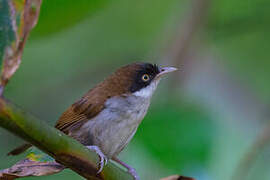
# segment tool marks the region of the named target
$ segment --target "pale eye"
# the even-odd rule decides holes
[[[149,80],[150,78],[148,74],[144,74],[142,77],[142,80],[145,82]]]

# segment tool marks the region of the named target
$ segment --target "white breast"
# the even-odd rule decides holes
[[[107,100],[105,104],[105,108],[99,115],[85,123],[81,129],[80,132],[88,131],[91,143],[90,145],[95,145],[99,146],[105,155],[109,157],[116,156],[129,142],[132,138],[136,131],[138,126],[144,117],[146,113],[150,103],[150,98],[151,97],[147,98],[140,96],[131,95],[126,97],[114,97]]]

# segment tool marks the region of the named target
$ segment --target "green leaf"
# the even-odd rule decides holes
[[[1,0],[0,3],[0,47],[0,62],[2,71],[1,74],[1,87],[5,86],[10,78],[11,78],[18,68],[21,62],[21,57],[23,52],[24,46],[30,31],[35,25],[37,21],[39,15],[39,11],[41,3],[41,0],[30,0],[26,1],[22,0]]]
[[[12,42],[14,42],[16,38],[16,32],[14,31],[14,27],[12,27],[12,20],[10,8],[8,0],[0,0],[0,64],[2,65],[4,54],[5,49],[9,46],[11,46]],[[2,66],[1,67],[2,69]]]
[[[52,162],[55,160],[52,157],[42,151],[35,147],[33,147],[29,149],[29,154],[28,152],[27,158],[33,161],[42,162]]]

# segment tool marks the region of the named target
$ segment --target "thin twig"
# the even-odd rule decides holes
[[[179,68],[185,64],[187,60],[187,56],[191,47],[192,41],[193,40],[195,35],[204,24],[210,5],[211,0],[193,0],[190,4],[190,8],[187,12],[179,26],[174,37],[174,41],[168,48],[167,53],[166,51],[163,59],[168,62],[172,62],[174,66]],[[178,75],[174,75],[175,78],[170,81],[172,82],[179,82],[180,80]],[[182,71],[178,71],[179,74]]]
[[[249,174],[250,170],[254,164],[257,158],[259,153],[262,152],[267,145],[270,144],[270,124],[268,124],[267,127],[264,128],[262,132],[255,140],[248,152],[246,153],[236,169],[232,179],[235,180],[242,180],[240,179],[246,180]]]

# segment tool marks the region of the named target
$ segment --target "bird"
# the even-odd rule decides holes
[[[98,84],[73,104],[61,115],[56,124],[55,128],[74,138],[91,150],[96,152],[100,158],[100,167],[97,173],[101,172],[104,166],[110,159],[120,164],[125,167],[135,180],[139,180],[136,170],[117,158],[118,154],[124,149],[131,140],[136,132],[139,125],[142,121],[148,110],[152,96],[156,89],[161,79],[164,75],[177,70],[177,68],[171,67],[162,67],[155,64],[143,62],[136,62],[121,67],[109,76],[102,82]],[[25,144],[10,152],[8,155],[16,155],[21,153],[33,145],[30,144]]]

